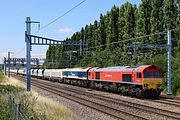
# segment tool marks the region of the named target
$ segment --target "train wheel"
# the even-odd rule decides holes
[[[70,85],[74,84],[73,83],[73,81],[70,81]]]
[[[89,87],[93,89],[94,87],[94,82],[92,81],[89,85]]]
[[[136,97],[137,97],[141,99],[145,98],[143,96],[143,92],[140,88],[136,88]]]
[[[78,87],[79,86],[81,86],[81,81],[79,79],[77,82]]]
[[[159,99],[159,95],[157,90],[153,89],[151,92],[153,98],[158,99]]]
[[[125,86],[122,86],[121,89],[122,89],[121,92],[122,95],[126,95],[126,90]]]
[[[99,90],[103,90],[103,86],[102,83],[99,83]]]
[[[87,81],[84,81],[84,85],[83,83],[84,87],[86,87],[87,89],[88,85]]]
[[[133,96],[133,91],[132,88],[133,90],[132,86],[129,86],[128,89],[128,95]]]
[[[150,98],[151,96],[151,92],[148,90],[144,91],[143,92],[143,97],[146,98]]]
[[[128,95],[130,90],[128,86],[126,86],[124,90],[124,94],[125,96]]]
[[[98,90],[99,86],[98,87],[98,83],[94,83],[94,89]]]
[[[104,90],[109,92],[109,84],[107,83],[106,82],[103,86],[103,88]]]
[[[133,88],[131,90],[132,95],[130,96],[135,97],[136,97],[136,90],[137,89]]]
[[[118,93],[121,94],[122,94],[122,87],[121,86],[117,88]]]

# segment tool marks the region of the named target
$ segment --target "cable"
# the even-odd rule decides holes
[[[22,53],[25,52],[25,47],[24,47],[21,49],[16,53],[17,55]],[[21,56],[22,56],[22,55],[21,54]]]
[[[85,48],[86,50],[91,49],[102,47],[109,45],[117,44],[120,43],[130,41],[137,39],[149,37],[151,36],[165,34],[166,32],[167,31],[163,31],[161,32],[160,32],[148,35],[141,36],[139,37],[126,39],[122,41],[113,42],[108,44],[96,46],[94,47]]]
[[[84,0],[82,1],[76,5],[66,12],[60,16],[56,18],[49,23],[43,26],[37,31],[35,35],[38,34],[39,31],[45,28],[58,20],[63,17],[67,14],[73,10],[78,7],[86,1],[88,0]]]
[[[96,48],[103,47],[109,45],[111,45],[121,43],[134,40],[148,37],[158,35],[166,34],[167,32],[167,30],[160,32],[147,35],[141,36],[139,37],[126,39],[122,41],[113,42],[108,44],[96,46],[94,47],[84,48],[87,50]],[[180,28],[175,28],[173,29],[169,30],[171,31],[175,31],[180,30]],[[158,42],[162,42],[164,41],[160,41]],[[157,41],[156,40],[156,42],[157,42]]]

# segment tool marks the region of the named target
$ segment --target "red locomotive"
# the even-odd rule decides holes
[[[99,88],[101,89],[102,87],[107,90],[116,90],[122,94],[127,95],[125,94],[130,94],[130,95],[147,97],[154,96],[159,96],[161,92],[162,77],[162,73],[161,69],[157,66],[151,65],[146,65],[142,66],[133,67],[127,66],[121,66],[102,68],[95,68],[89,69],[88,74],[88,80],[93,81],[95,81],[90,83],[91,87]]]

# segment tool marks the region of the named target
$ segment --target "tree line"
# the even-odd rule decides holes
[[[81,57],[79,54],[79,46],[49,46],[49,47],[46,53],[46,60],[45,64],[47,68],[62,68],[69,67],[70,63],[73,67],[96,66],[102,67],[109,66],[119,66],[126,65],[130,66],[146,64],[153,64],[158,65],[162,68],[164,72],[164,76],[166,76],[167,64],[167,58],[166,49],[155,49],[135,48],[129,47],[135,44],[167,44],[167,34],[154,34],[160,32],[169,30],[176,29],[172,31],[173,57],[173,78],[175,82],[173,86],[174,92],[180,91],[180,83],[177,72],[180,73],[180,65],[178,61],[180,56],[179,50],[180,50],[180,31],[180,12],[180,0],[142,0],[138,6],[127,2],[119,6],[113,6],[105,15],[101,14],[99,20],[96,20],[92,23],[82,27],[80,31],[73,34],[70,38],[66,38],[65,41],[77,41],[82,40],[88,45],[83,47],[83,54]],[[78,52],[71,52],[76,51]]]

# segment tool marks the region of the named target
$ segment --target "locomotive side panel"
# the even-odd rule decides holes
[[[104,80],[107,81],[105,80],[110,81],[117,81],[115,82],[120,81],[122,80],[121,77],[122,79],[121,72],[117,72],[109,71],[110,72],[104,71],[106,72],[100,72],[100,77],[101,75],[100,79],[101,78],[100,80]]]

